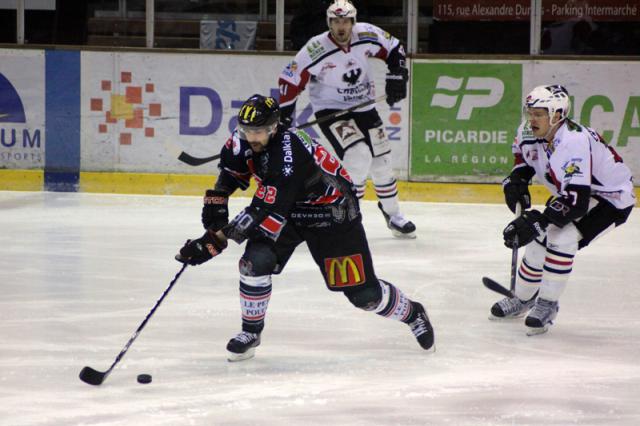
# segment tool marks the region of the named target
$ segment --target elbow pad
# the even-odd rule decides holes
[[[583,216],[588,212],[590,196],[590,187],[581,185],[569,185],[565,191],[567,195],[553,198],[549,201],[546,208],[543,213],[552,223],[559,227],[562,227],[571,222]]]
[[[287,221],[283,216],[256,207],[248,206],[241,212],[226,226],[221,230],[227,238],[231,239],[240,244],[247,239],[254,241],[259,240],[270,240],[275,241],[279,237],[280,233]]]

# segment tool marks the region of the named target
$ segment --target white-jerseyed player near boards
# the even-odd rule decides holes
[[[525,210],[531,206],[528,186],[533,175],[548,188],[552,195],[543,212],[528,210],[509,224],[503,232],[506,247],[527,246],[518,271],[514,297],[502,299],[491,307],[492,319],[518,318],[528,313],[525,322],[529,335],[545,333],[559,311],[558,301],[567,284],[576,253],[604,233],[626,221],[636,202],[631,172],[614,149],[606,143],[598,133],[569,119],[570,102],[567,90],[561,85],[538,86],[527,96],[524,106],[525,120],[518,130],[513,149],[515,164],[510,176],[503,181],[506,203],[513,212],[518,202]]]
[[[337,0],[327,8],[327,22],[329,30],[310,39],[281,73],[279,80],[282,121],[287,126],[291,125],[298,95],[308,86],[311,104],[317,119],[376,98],[368,60],[373,57],[384,60],[388,67],[385,89],[387,102],[390,106],[406,97],[406,88],[408,73],[405,63],[405,52],[399,40],[374,25],[356,22],[356,8],[347,0]],[[370,106],[323,122],[318,125],[353,179],[359,199],[364,196],[367,177],[370,173],[379,202],[378,206],[394,236],[402,238],[415,238],[415,225],[404,217],[400,210],[396,180],[392,168],[391,147],[385,132],[383,123],[374,106]]]

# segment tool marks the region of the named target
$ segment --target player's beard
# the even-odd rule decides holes
[[[338,44],[343,45],[348,45],[350,41],[351,33],[344,30],[340,30],[342,31],[332,32],[332,35],[334,39]]]

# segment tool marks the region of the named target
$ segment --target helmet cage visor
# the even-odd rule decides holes
[[[238,122],[237,129],[241,138],[246,140],[248,135],[257,135],[261,134],[270,135],[274,132],[277,126],[277,121],[276,123],[272,123],[260,126],[246,125],[239,123]]]

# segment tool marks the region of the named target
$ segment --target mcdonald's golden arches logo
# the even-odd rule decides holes
[[[347,256],[335,258],[328,258],[324,259],[324,264],[327,283],[331,287],[345,287],[354,286],[362,284],[366,281],[366,276],[364,270],[364,266],[361,253]]]

